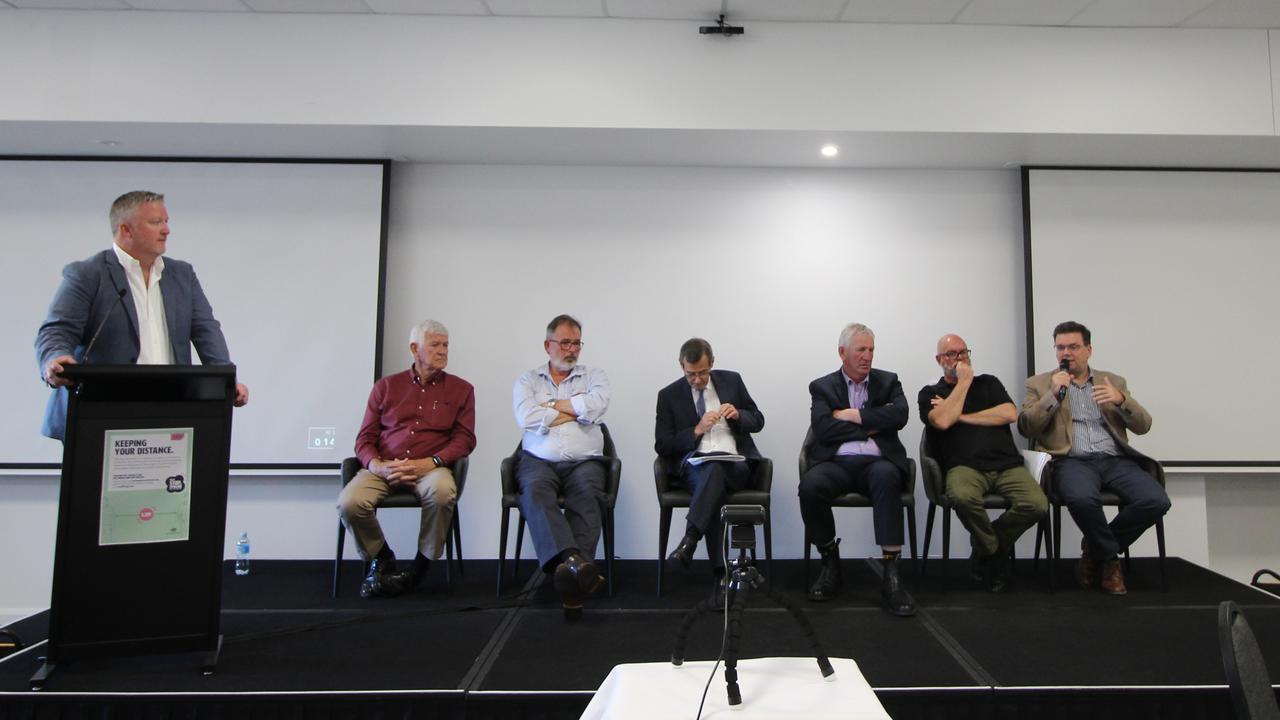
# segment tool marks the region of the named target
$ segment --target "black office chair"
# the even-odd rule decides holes
[[[901,498],[907,524],[911,553],[913,570],[918,572],[917,529],[915,513],[915,501],[916,463],[914,459],[908,458],[908,472]],[[870,497],[856,492],[851,492],[836,497],[832,502],[832,507],[846,507],[869,508],[873,507]],[[799,476],[802,478],[809,468],[809,451],[814,439],[811,426],[807,432],[800,451],[798,464]],[[806,531],[804,551],[805,587],[809,585],[811,550],[812,543]]]
[[[1280,720],[1280,707],[1261,651],[1256,639],[1240,609],[1235,602],[1227,600],[1220,603],[1218,613],[1218,635],[1225,674],[1229,685],[1236,718],[1240,720]]]
[[[673,508],[689,508],[692,496],[689,488],[667,459],[660,456],[654,459],[653,467],[657,496],[660,508],[660,520],[657,565],[657,596],[662,597],[665,566]],[[730,493],[725,504],[743,504],[764,506],[766,512],[763,530],[769,574],[773,575],[771,544],[771,489],[773,470],[772,460],[764,457],[755,463],[750,488]]]
[[[616,449],[606,425],[601,423],[604,443],[603,453],[607,463],[606,480],[606,509],[602,522],[602,537],[605,548],[607,594],[612,598],[613,592],[614,529],[614,511],[620,485],[621,461],[617,456]],[[504,578],[510,514],[511,509],[519,507],[518,501],[519,491],[515,471],[523,452],[519,442],[511,455],[503,459],[500,468],[502,495],[502,515],[500,535],[500,552],[497,576],[497,595],[501,597]],[[522,546],[526,523],[522,514],[518,513],[517,533],[513,573],[518,574]],[[560,495],[558,502],[560,509],[564,508],[564,498]]]
[[[1046,554],[1052,553],[1052,562],[1049,569],[1049,581],[1051,593],[1056,587],[1056,571],[1061,558],[1062,500],[1057,491],[1055,461],[1050,461],[1046,466],[1042,478],[1042,486],[1050,504],[1051,523],[1053,539],[1050,548],[1046,548]],[[1155,524],[1158,549],[1161,591],[1167,593],[1166,548],[1163,518],[1159,518]],[[1155,478],[1162,488],[1167,487],[1164,469],[1157,461],[1147,458],[1135,458],[1140,466]],[[1121,507],[1123,502],[1117,494],[1104,491],[1101,496],[1101,506]],[[1125,568],[1126,574],[1131,571],[1131,560],[1129,551],[1126,547],[1125,556]]]
[[[460,521],[460,508],[455,504],[450,531],[446,544],[446,557],[445,570],[447,586],[452,589],[452,577],[451,568],[456,550],[458,575],[463,575]],[[379,503],[376,509],[391,508],[404,508],[421,510],[421,505],[414,492],[402,491],[387,494]],[[346,533],[345,527],[339,519],[333,575],[332,597],[337,598],[340,591],[340,582]],[[460,502],[465,486],[469,463],[469,457],[463,456],[449,466],[453,474],[457,490],[456,502]],[[359,458],[349,457],[344,459],[341,466],[341,487],[345,487],[363,467]]]

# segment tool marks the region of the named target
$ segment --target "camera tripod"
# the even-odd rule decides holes
[[[744,624],[743,614],[748,598],[753,591],[761,591],[778,606],[788,611],[800,626],[813,651],[820,670],[825,679],[834,681],[834,669],[813,628],[801,609],[788,600],[783,594],[766,585],[766,579],[752,563],[747,550],[754,551],[755,531],[753,525],[733,525],[731,529],[732,547],[739,550],[739,556],[731,561],[725,584],[724,610],[727,614],[728,636],[724,653],[724,675],[727,688],[728,705],[735,710],[742,702],[736,667],[739,655],[739,646]],[[702,600],[687,612],[677,636],[671,664],[678,667],[684,663],[684,651],[688,633],[698,618],[710,611],[717,609],[714,595],[710,598]]]

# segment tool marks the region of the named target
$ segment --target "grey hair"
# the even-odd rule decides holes
[[[120,196],[113,202],[109,212],[109,219],[113,236],[121,224],[126,221],[139,206],[149,203],[164,201],[164,194],[139,190],[126,193]]]
[[[556,331],[560,326],[567,325],[581,332],[581,324],[576,319],[569,315],[565,314],[561,314],[552,319],[547,326],[546,331],[546,340],[552,340]]]
[[[842,330],[839,340],[839,348],[847,348],[851,339],[857,335],[868,335],[874,340],[874,332],[868,327],[859,323],[850,323]]]
[[[448,329],[441,323],[435,320],[429,319],[425,319],[412,328],[410,333],[409,342],[415,344],[421,343],[428,334],[437,334],[447,336],[449,335]]]

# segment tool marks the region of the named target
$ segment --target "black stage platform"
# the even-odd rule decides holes
[[[668,569],[666,597],[655,598],[654,560],[617,562],[614,597],[594,599],[581,622],[566,625],[551,587],[530,575],[533,563],[526,562],[509,598],[494,598],[495,562],[471,560],[449,593],[438,562],[427,587],[401,599],[364,601],[357,597],[357,564],[349,563],[341,599],[329,599],[332,564],[320,561],[255,561],[251,576],[224,578],[223,649],[216,675],[201,677],[198,655],[83,661],[60,668],[40,694],[28,691],[28,680],[37,668],[47,621],[43,613],[10,626],[33,647],[0,660],[0,718],[576,718],[615,663],[667,661],[682,613],[711,588],[705,564],[689,572]],[[1174,557],[1168,560],[1168,593],[1159,592],[1157,560],[1134,559],[1127,597],[1113,597],[1068,586],[1071,568],[1064,560],[1057,593],[1049,593],[1043,572],[1035,577],[1029,560],[1020,562],[1013,591],[997,597],[973,586],[961,561],[951,560],[948,590],[940,593],[937,560],[917,593],[921,611],[914,619],[892,618],[877,608],[877,579],[869,562],[846,561],[846,593],[834,604],[804,602],[801,561],[777,561],[771,581],[805,608],[831,656],[853,657],[893,718],[1226,718],[1231,714],[1217,642],[1216,605],[1227,598],[1240,603],[1265,652],[1273,674],[1280,670],[1280,599]],[[760,597],[748,610],[742,657],[806,656],[806,646],[791,618]],[[720,648],[720,616],[697,625],[686,650],[689,660],[714,659]]]

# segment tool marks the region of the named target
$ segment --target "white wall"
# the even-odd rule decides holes
[[[610,128],[1227,135],[1275,135],[1271,42],[1264,30],[1123,29],[784,23],[752,23],[749,34],[726,43],[699,36],[689,22],[657,21],[450,17],[22,11],[8,14],[0,29],[0,66],[14,70],[0,75],[0,121]],[[121,90],[121,79],[136,77],[138,68],[147,68],[144,86],[161,99],[153,102]]]

